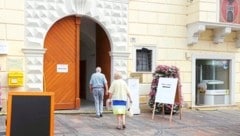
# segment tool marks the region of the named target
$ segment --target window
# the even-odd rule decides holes
[[[136,71],[143,72],[143,71],[147,72],[151,72],[152,70],[152,50],[150,50],[146,48],[141,48],[143,49],[137,49],[136,52]]]
[[[196,95],[197,93],[196,100],[196,104],[199,105],[210,105],[225,104],[229,104],[230,95],[230,79],[229,81],[230,75],[229,67],[230,65],[230,60],[224,59],[197,59],[196,62]]]

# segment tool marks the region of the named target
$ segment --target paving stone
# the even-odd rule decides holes
[[[64,114],[64,113],[59,114],[55,113],[54,136],[143,136],[207,136],[240,136],[240,130],[239,128],[240,124],[240,110],[227,109],[227,110],[204,111],[188,110],[183,111],[182,119],[180,121],[179,114],[173,115],[172,122],[169,121],[170,115],[164,115],[164,117],[160,114],[156,114],[152,120],[152,112],[146,112],[126,118],[127,122],[125,130],[119,130],[115,129],[116,125],[116,117],[111,113],[105,113],[102,118],[96,118],[94,113],[87,114],[79,113],[74,112],[74,114],[68,113]],[[5,136],[6,127],[5,124],[6,116],[2,115],[0,118],[0,136]]]

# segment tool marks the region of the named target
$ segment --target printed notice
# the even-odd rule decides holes
[[[68,71],[68,64],[57,64],[57,72],[60,73],[67,73]]]
[[[159,84],[158,82],[157,92],[155,100],[155,102],[163,103],[168,104],[174,104],[175,97],[176,93],[177,83],[178,79],[176,78],[159,78]]]

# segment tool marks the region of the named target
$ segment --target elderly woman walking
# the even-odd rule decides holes
[[[109,89],[109,99],[113,100],[112,101],[113,114],[116,115],[117,119],[117,126],[116,128],[120,130],[126,128],[126,120],[125,118],[127,101],[129,98],[130,103],[132,103],[132,100],[130,96],[128,87],[126,83],[122,78],[122,75],[118,72],[117,71],[114,75],[114,80],[111,84],[111,85]]]

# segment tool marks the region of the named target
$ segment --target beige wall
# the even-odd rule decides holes
[[[192,2],[188,2],[186,3],[187,7],[187,12],[188,17],[187,19],[187,23],[190,23],[198,21],[213,22],[217,22],[219,21],[218,16],[218,9],[219,11],[218,3],[219,5],[218,0],[193,0]]]
[[[234,55],[236,64],[235,65],[236,74],[235,78],[235,93],[234,97],[236,102],[240,103],[239,79],[240,75],[239,65],[240,63],[240,56],[239,49],[235,47],[236,32],[233,32],[225,38],[225,42],[220,44],[215,44],[212,42],[213,30],[208,29],[200,34],[199,41],[196,45],[190,46],[187,45],[187,30],[186,25],[193,22],[202,21],[218,23],[218,5],[217,0],[194,0],[190,2],[192,0],[129,0],[128,27],[128,34],[129,41],[128,46],[130,54],[131,52],[128,62],[128,71],[130,74],[134,72],[133,63],[133,57],[134,47],[138,46],[155,47],[156,51],[155,65],[163,64],[164,65],[172,65],[177,66],[180,70],[184,100],[190,107],[192,99],[192,62],[190,58],[193,54],[201,52],[202,53]],[[8,50],[8,55],[0,55],[0,79],[2,88],[1,91],[5,92],[16,89],[7,87],[7,72],[13,70],[24,70],[24,60],[22,50],[24,46],[24,0],[0,0],[0,43],[4,43],[7,44]],[[149,90],[147,89],[152,79],[152,73],[143,73],[142,78],[142,86],[140,94],[145,97],[147,97]],[[18,65],[12,65],[11,62],[18,62]],[[4,93],[2,98],[5,98]]]
[[[187,15],[187,6],[186,0],[170,1],[144,1],[130,1],[129,6],[129,39],[130,37],[129,47],[139,45],[145,46],[150,45],[156,46],[156,60],[155,64],[156,66],[161,64],[166,65],[174,65],[180,68],[183,87],[184,101],[191,101],[191,86],[190,88],[191,80],[191,63],[185,57],[185,53],[188,49],[188,46],[186,46],[186,34],[187,36],[186,25],[188,16]],[[143,82],[150,84],[152,79],[153,78],[143,78],[149,80]],[[150,88],[145,91],[145,95],[148,95]],[[144,73],[144,75],[152,75],[152,73]],[[130,65],[129,72],[133,70]],[[135,39],[135,42],[130,40]],[[141,91],[140,94],[144,94]]]
[[[161,64],[166,65],[172,65],[176,66],[180,69],[180,73],[182,85],[184,100],[186,105],[191,106],[192,96],[192,86],[192,66],[191,55],[198,53],[207,53],[219,55],[220,54],[230,55],[234,55],[236,59],[236,64],[235,66],[236,74],[239,75],[239,49],[235,45],[236,32],[231,33],[225,38],[225,42],[220,44],[213,44],[213,30],[208,29],[202,33],[199,38],[199,42],[195,45],[191,46],[187,45],[187,24],[199,21],[213,22],[216,23],[218,22],[218,2],[215,0],[193,0],[193,2],[189,2],[186,0],[149,0],[135,0],[129,2],[129,49],[133,52],[134,46],[139,45],[145,46],[152,45],[157,47],[156,60],[156,66]],[[236,98],[234,102],[240,102],[239,79],[237,75],[236,77],[235,84],[236,90],[234,98]],[[151,83],[151,78],[146,78],[150,81],[144,81],[144,84]],[[133,71],[133,66],[129,65],[129,71]],[[134,57],[130,57],[129,64],[132,64],[133,64],[131,59]],[[148,73],[144,73],[144,75],[151,75]],[[145,91],[146,96],[148,91]]]
[[[24,71],[23,64],[24,63],[22,49],[24,45],[24,0],[0,0],[0,44],[4,44],[7,45],[8,51],[7,55],[0,55],[0,73],[1,97],[3,105],[3,111],[5,111],[5,107],[4,105],[6,104],[5,100],[7,96],[7,92],[13,90],[18,90],[23,88],[9,88],[7,82],[7,75],[9,71]]]

